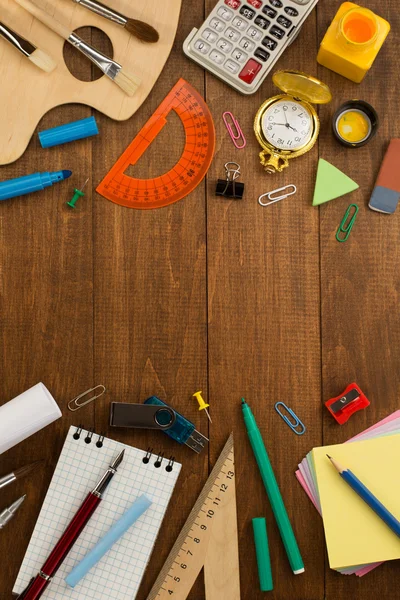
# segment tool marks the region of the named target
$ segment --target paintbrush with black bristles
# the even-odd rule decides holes
[[[137,38],[141,41],[149,43],[156,43],[159,39],[159,34],[152,26],[142,21],[126,17],[120,13],[111,9],[100,2],[93,0],[71,0],[74,2],[107,19],[124,27],[129,33]]]
[[[11,473],[0,478],[0,489],[1,489],[12,483],[17,480],[21,479],[38,468],[44,464],[43,460],[37,461],[29,465],[24,466]]]

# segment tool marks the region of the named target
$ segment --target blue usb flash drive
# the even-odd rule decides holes
[[[110,425],[116,427],[122,427],[152,429],[158,429],[163,431],[170,437],[181,444],[185,444],[198,453],[202,451],[208,442],[208,439],[196,430],[194,424],[167,404],[155,396],[151,396],[142,404],[120,403],[115,402],[111,404]]]

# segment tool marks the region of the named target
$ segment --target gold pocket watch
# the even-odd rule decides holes
[[[272,174],[281,171],[287,167],[290,159],[298,157],[311,150],[317,140],[320,128],[320,124],[317,113],[312,104],[324,104],[330,102],[332,98],[331,93],[327,85],[313,77],[297,71],[277,71],[272,78],[275,85],[285,93],[273,97],[264,102],[257,113],[254,124],[254,130],[258,141],[263,149],[260,155],[261,163],[267,173]]]

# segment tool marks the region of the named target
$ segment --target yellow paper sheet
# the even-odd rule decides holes
[[[400,520],[400,434],[379,438],[352,443],[315,448],[313,452],[313,456],[323,517],[330,567],[334,569],[400,558],[400,539],[390,529],[365,503],[340,476],[325,454],[331,455],[344,467],[349,468],[380,501]]]

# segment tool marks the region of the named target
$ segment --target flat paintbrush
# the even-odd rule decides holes
[[[124,27],[129,33],[137,38],[141,41],[149,43],[156,43],[159,39],[159,35],[155,28],[144,22],[139,20],[126,17],[120,13],[111,9],[100,2],[93,0],[71,0],[74,2],[107,19]]]
[[[0,489],[1,489],[12,483],[17,480],[21,479],[38,468],[44,464],[43,460],[37,461],[29,465],[24,466],[11,473],[0,478]]]
[[[126,72],[120,64],[100,52],[95,48],[87,43],[81,38],[47,13],[28,0],[16,0],[17,3],[45,25],[76,48],[94,64],[108,77],[113,81],[129,96],[133,96],[140,84],[140,80],[135,76]]]
[[[42,70],[48,73],[52,72],[56,67],[57,65],[49,55],[32,44],[27,40],[4,24],[0,22],[0,35],[17,49],[36,66]]]

